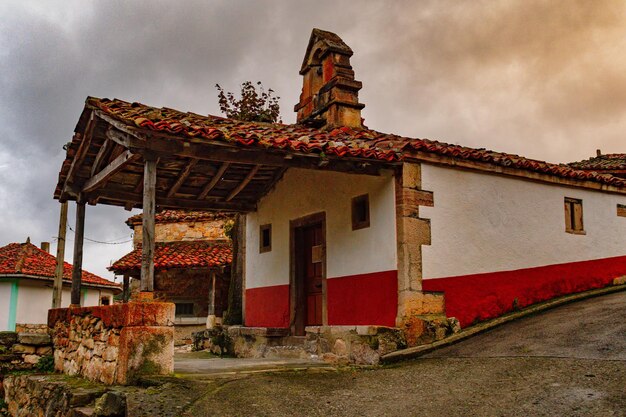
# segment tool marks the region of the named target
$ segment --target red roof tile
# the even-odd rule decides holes
[[[160,223],[196,222],[219,220],[227,220],[233,218],[233,215],[228,213],[202,211],[180,210],[163,210],[155,215],[155,222]],[[140,225],[142,222],[142,212],[127,219],[126,224],[132,227],[136,225]]]
[[[618,153],[614,154],[609,154],[599,155],[582,161],[574,162],[567,164],[572,168],[580,170],[607,171],[626,170],[626,154],[622,153]]]
[[[30,243],[12,243],[0,248],[0,275],[10,275],[15,276],[26,275],[53,279],[55,274],[56,266],[56,257],[42,250]],[[83,270],[82,275],[82,282],[88,285],[120,288],[120,285],[91,273],[87,271]],[[71,281],[72,267],[69,263],[64,262],[64,266],[63,277],[64,281]]]
[[[169,134],[181,140],[192,140],[226,142],[244,147],[255,147],[317,154],[329,156],[374,159],[391,162],[403,160],[410,152],[418,151],[463,160],[483,162],[498,166],[514,168],[543,173],[565,178],[593,181],[618,187],[626,187],[626,180],[593,172],[576,170],[564,164],[554,164],[526,158],[516,155],[460,146],[424,139],[417,139],[382,133],[373,130],[343,127],[328,131],[301,125],[272,124],[256,122],[246,122],[209,115],[205,116],[192,113],[186,113],[167,108],[156,108],[137,103],[131,103],[116,99],[101,99],[88,97],[87,105],[101,110],[113,118],[130,126]]]
[[[155,254],[154,261],[156,270],[161,269],[196,267],[217,267],[229,265],[232,261],[232,250],[230,244],[224,243],[217,243],[213,241],[201,241],[162,242],[155,243]],[[133,270],[139,270],[141,267],[141,261],[142,251],[140,246],[117,261],[111,266],[108,269],[117,273]]]

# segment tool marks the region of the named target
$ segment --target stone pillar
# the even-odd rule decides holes
[[[430,219],[419,218],[419,206],[433,206],[433,192],[421,190],[421,167],[419,163],[404,163],[402,167],[396,174],[395,183],[398,268],[398,304],[396,322],[396,326],[404,330],[409,344],[415,344],[425,329],[425,321],[429,320],[433,314],[440,318],[445,314],[443,295],[435,294],[423,294],[422,289],[422,245],[431,245],[431,234]]]

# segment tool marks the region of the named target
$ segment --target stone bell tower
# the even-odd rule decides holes
[[[362,128],[361,110],[365,105],[358,102],[358,92],[362,87],[362,83],[355,80],[350,61],[353,52],[349,46],[336,34],[318,29],[313,29],[300,72],[303,77],[303,86],[299,103],[295,105],[294,109],[297,113],[297,123],[330,129],[343,126],[358,128]]]

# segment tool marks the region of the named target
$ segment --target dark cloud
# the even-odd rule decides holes
[[[70,139],[86,95],[119,98],[203,113],[218,114],[215,83],[233,91],[245,80],[260,80],[280,94],[284,122],[294,122],[293,105],[297,102],[301,84],[298,72],[311,28],[318,27],[338,33],[356,51],[352,61],[358,79],[365,83],[361,94],[367,126],[378,130],[506,151],[557,162],[581,159],[592,155],[598,147],[610,153],[624,151],[622,132],[626,131],[626,35],[625,4],[608,0],[563,2],[528,0],[458,2],[451,0],[396,1],[336,1],[296,2],[284,0],[187,2],[145,1],[55,2],[6,1],[0,5],[0,204],[4,217],[0,227],[0,244],[23,240],[30,235],[33,241],[50,240],[56,233],[59,205],[51,198],[63,156],[62,145]],[[122,221],[131,214],[119,208],[95,206],[87,209],[87,237],[107,241],[130,235]],[[85,268],[106,276],[105,266],[128,250],[130,245],[85,244]]]

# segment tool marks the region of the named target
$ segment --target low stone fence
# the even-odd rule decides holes
[[[44,333],[28,333],[6,332],[0,332],[0,376],[10,370],[19,370],[32,368],[42,357],[52,355],[52,342],[50,336]]]
[[[378,364],[381,356],[390,352],[407,347],[404,333],[398,328],[379,326],[312,326],[306,328],[306,337],[295,337],[287,335],[289,329],[263,328],[232,326],[228,327],[219,327],[194,334],[195,349],[199,350],[206,349],[217,354],[227,354],[239,357],[292,358],[317,359],[328,363],[370,365]]]
[[[79,375],[88,379],[106,384],[129,384],[135,382],[140,375],[168,374],[173,372],[174,336],[174,315],[175,307],[172,303],[133,301],[129,303],[105,306],[53,309],[49,311],[48,325],[51,329],[54,348],[54,364],[55,370],[71,375]]]

